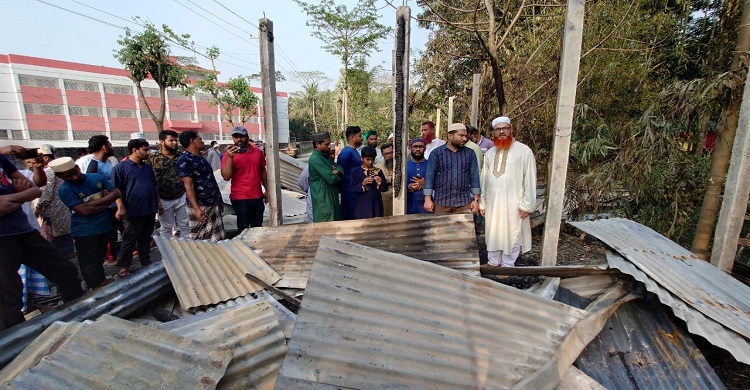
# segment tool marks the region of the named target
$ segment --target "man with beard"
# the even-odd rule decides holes
[[[339,204],[339,186],[343,179],[343,169],[339,164],[338,167],[330,157],[330,134],[326,131],[313,133],[313,141],[314,149],[308,161],[310,193],[312,197],[313,217],[313,222],[319,222],[336,221],[341,220],[341,212],[342,208]],[[357,149],[353,149],[355,153]]]
[[[47,184],[42,188],[42,194],[38,201],[35,212],[41,221],[41,235],[56,247],[66,258],[71,258],[75,256],[75,246],[73,238],[71,234],[70,223],[71,214],[69,209],[59,199],[58,192],[64,181],[55,175],[54,171],[47,165],[55,159],[54,153],[55,151],[53,145],[42,145],[38,150],[44,162],[47,180]]]
[[[377,152],[381,152],[383,159],[380,163],[376,163],[375,166],[383,171],[388,185],[388,190],[382,193],[382,199],[384,211],[384,216],[393,216],[393,167],[394,163],[393,146],[392,144],[384,144]]]
[[[428,213],[424,208],[424,196],[423,189],[425,181],[424,176],[426,173],[428,160],[424,158],[424,154],[426,142],[420,138],[412,140],[410,149],[411,153],[407,162],[407,167],[406,171],[408,186],[406,214],[413,214]]]
[[[509,117],[498,117],[492,121],[494,146],[484,156],[484,172],[482,176],[482,193],[480,205],[480,214],[486,217],[486,241],[488,253],[489,265],[496,266],[513,267],[520,253],[529,251],[531,247],[531,230],[529,216],[536,208],[536,171],[534,155],[529,147],[513,139],[513,130]]]
[[[376,131],[372,130],[365,133],[363,137],[364,141],[364,145],[360,146],[358,150],[361,157],[361,152],[364,147],[370,146],[376,149],[377,156],[375,159],[374,163],[377,164],[381,163],[384,159],[381,150],[377,148],[378,139],[378,135]]]
[[[307,219],[308,223],[313,223],[313,210],[312,199],[309,176],[309,164],[306,164],[303,169],[301,174],[298,180],[298,185],[306,194],[306,209]],[[336,151],[335,144],[331,143],[329,146],[329,158],[333,160],[335,157]]]
[[[340,172],[348,172],[352,169],[361,165],[361,158],[357,149],[362,145],[362,139],[361,128],[357,126],[347,126],[345,133],[347,144],[339,154],[337,162],[343,170]],[[341,187],[341,207],[340,220],[349,220],[353,219],[353,212],[356,201],[356,194],[352,192],[347,184],[345,177]]]
[[[265,154],[250,141],[245,126],[235,126],[231,133],[234,145],[228,147],[222,160],[221,173],[224,180],[231,181],[230,199],[237,216],[237,225],[240,232],[250,227],[262,227],[265,205],[269,200]],[[265,194],[263,188],[267,189]]]
[[[58,191],[61,201],[73,212],[71,218],[71,230],[75,242],[81,274],[90,290],[106,283],[103,265],[103,259],[106,252],[108,235],[112,228],[112,221],[108,212],[109,205],[115,200],[120,198],[120,192],[112,183],[109,176],[96,173],[83,174],[70,157],[61,157],[50,162],[49,166],[64,182]]]
[[[190,226],[190,239],[197,240],[209,240],[216,242],[225,239],[225,232],[222,218],[223,206],[221,194],[212,169],[209,163],[200,155],[206,146],[200,135],[192,130],[180,132],[179,138],[180,144],[185,148],[185,152],[179,158],[177,164],[177,171],[184,185],[188,201],[187,208]]]
[[[435,137],[435,126],[434,122],[430,121],[424,121],[421,126],[421,137],[426,141],[425,155],[424,153],[426,159],[429,159],[431,152],[441,146],[446,144],[446,142],[440,139]]]
[[[181,238],[188,238],[190,234],[189,220],[186,208],[185,188],[177,171],[177,161],[182,154],[178,151],[178,133],[172,130],[164,130],[159,135],[160,149],[147,158],[154,172],[156,179],[156,188],[159,199],[159,212],[157,216],[160,224],[159,236],[170,239],[173,235],[173,229],[177,231]]]
[[[451,213],[466,213],[478,211],[479,198],[481,193],[477,159],[473,151],[465,146],[468,139],[465,125],[456,122],[448,127],[448,143],[435,148],[428,161],[423,191],[424,195],[424,209],[428,212],[433,212],[442,214]]]
[[[78,159],[75,163],[80,169],[82,173],[99,173],[111,180],[111,173],[114,166],[118,163],[115,157],[113,148],[107,136],[103,135],[96,135],[89,138],[87,151],[91,153]],[[112,219],[112,229],[109,234],[109,242],[110,250],[114,258],[119,251],[120,247],[118,240],[118,230],[123,231],[124,227],[121,221],[125,213],[123,206],[122,200],[118,198],[117,202],[112,204],[108,210]]]
[[[146,162],[150,152],[149,143],[144,139],[135,138],[129,141],[127,147],[130,153],[124,160],[113,169],[112,174],[113,183],[120,190],[126,209],[125,227],[122,239],[122,248],[118,256],[119,277],[129,276],[129,270],[133,256],[133,250],[137,247],[140,262],[143,267],[150,265],[150,244],[158,208],[158,199],[155,174],[151,166]]]

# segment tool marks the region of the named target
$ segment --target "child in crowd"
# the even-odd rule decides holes
[[[348,173],[350,178],[349,182],[352,192],[357,193],[357,198],[354,213],[354,219],[360,219],[378,217],[382,217],[384,213],[382,196],[381,193],[388,191],[388,185],[384,174],[382,170],[373,166],[377,153],[374,147],[367,146],[361,151],[362,166],[351,169]]]

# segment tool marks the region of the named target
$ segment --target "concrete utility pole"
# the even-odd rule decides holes
[[[393,78],[394,114],[394,161],[393,184],[393,215],[405,215],[406,211],[407,180],[406,175],[406,165],[408,153],[409,121],[409,102],[408,98],[409,80],[410,17],[410,7],[398,7],[396,18],[394,62],[395,77]]]
[[[448,125],[452,124],[453,122],[453,108],[455,96],[450,96],[448,100],[448,110],[447,121]],[[436,133],[435,137],[439,139],[440,135],[438,131],[436,129]]]
[[[479,94],[480,82],[481,74],[473,74],[472,89],[471,112],[470,124],[475,127],[477,127],[478,117],[478,106]]]
[[[440,135],[439,134],[439,130],[441,127],[441,120],[442,118],[441,113],[441,109],[439,108],[437,109],[436,110],[436,136]]]
[[[748,195],[750,191],[750,84],[746,79],[739,115],[739,119],[724,190],[724,194],[717,224],[710,263],[730,274],[733,267],[739,239],[744,222],[745,215],[748,208]]]
[[[581,51],[585,0],[568,0],[567,4],[560,71],[557,105],[557,115],[555,127],[554,147],[547,185],[547,207],[542,252],[542,266],[552,266],[556,264],[561,222],[563,209],[566,179],[573,122],[576,93]]]
[[[263,18],[259,20],[259,42],[261,66],[261,77],[266,149],[267,191],[269,195],[269,213],[271,226],[279,226],[283,224],[283,217],[281,196],[279,159],[278,124],[276,89],[273,24],[271,20]]]

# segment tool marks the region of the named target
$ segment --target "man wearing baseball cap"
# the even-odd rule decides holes
[[[253,143],[249,141],[247,130],[244,126],[235,126],[231,133],[234,145],[228,147],[222,159],[221,172],[223,179],[231,182],[230,200],[237,216],[237,225],[240,232],[249,227],[262,227],[265,205],[269,199],[265,156],[261,150],[255,147]]]

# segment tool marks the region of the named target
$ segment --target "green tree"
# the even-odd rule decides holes
[[[159,31],[151,22],[145,22],[143,32],[137,33],[127,28],[124,35],[116,42],[122,47],[115,51],[114,57],[126,68],[135,84],[139,96],[149,115],[156,125],[157,131],[162,132],[165,112],[165,94],[166,88],[174,88],[184,86],[186,82],[187,70],[172,57],[168,41],[186,47],[190,46],[188,40],[190,36],[186,34],[179,35],[174,32],[166,25],[162,25],[162,31]],[[156,82],[159,88],[160,104],[157,111],[155,107],[150,106],[144,96],[141,83],[150,76]]]
[[[296,71],[291,73],[292,80],[298,84],[302,89],[299,97],[310,104],[310,111],[312,119],[314,131],[318,132],[318,127],[316,119],[316,102],[320,97],[322,90],[322,86],[329,81],[323,72],[319,71]]]
[[[232,113],[237,109],[238,115],[238,124],[245,124],[252,116],[257,115],[256,110],[258,100],[249,83],[252,76],[246,77],[240,75],[229,79],[225,84],[218,81],[218,74],[215,64],[215,60],[219,57],[220,51],[218,47],[212,46],[207,51],[206,56],[211,60],[212,70],[208,71],[198,68],[192,69],[201,76],[191,85],[185,85],[182,89],[182,93],[189,96],[194,94],[198,91],[203,91],[210,94],[213,97],[208,101],[209,105],[216,105],[220,106],[223,122],[228,123],[229,127],[234,127],[235,123]]]
[[[387,36],[391,29],[377,22],[378,16],[374,0],[359,0],[356,6],[350,10],[345,5],[338,5],[332,0],[321,0],[318,4],[305,2],[300,0],[293,0],[310,16],[307,25],[314,28],[313,36],[324,42],[323,48],[330,53],[338,56],[341,60],[343,68],[342,97],[343,125],[349,124],[349,68],[357,57],[367,58],[371,52],[377,48],[377,42]]]

